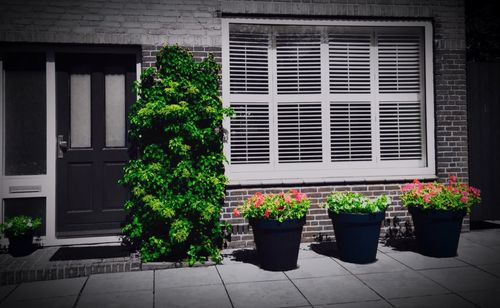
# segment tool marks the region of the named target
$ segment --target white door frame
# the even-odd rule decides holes
[[[46,199],[46,235],[39,237],[43,246],[65,245],[115,243],[121,242],[121,236],[97,236],[91,237],[57,238],[56,233],[56,171],[57,149],[56,114],[56,79],[55,56],[55,51],[74,52],[84,52],[81,48],[67,47],[49,48],[41,48],[46,55],[46,131],[47,145],[46,152],[46,175],[20,176],[5,176],[4,173],[4,122],[4,114],[5,100],[4,85],[5,79],[2,59],[0,59],[0,159],[0,222],[4,222],[4,199],[13,198],[32,198],[41,197]],[[136,68],[137,78],[139,81],[141,70],[141,64],[140,51],[138,51],[136,58]],[[107,51],[113,53],[117,51],[105,47],[92,50],[92,52],[98,52]],[[5,246],[8,242],[7,239],[0,237],[0,244]]]

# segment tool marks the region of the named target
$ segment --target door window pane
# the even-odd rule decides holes
[[[15,54],[4,54],[3,58],[5,82],[5,116],[4,120],[5,126],[5,175],[33,175],[46,173],[46,86],[45,55],[32,53],[17,53]]]
[[[91,146],[91,78],[90,74],[72,74],[70,77],[70,122],[71,120],[70,129],[70,142],[72,148],[85,148]]]
[[[125,147],[125,136],[126,132],[125,123],[125,76],[122,74],[107,74],[105,77],[105,104],[106,126],[106,133],[105,140],[106,147]]]

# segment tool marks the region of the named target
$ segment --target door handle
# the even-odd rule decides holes
[[[68,147],[68,142],[65,140],[63,135],[59,135],[57,136],[58,152],[57,157],[59,158],[63,158],[64,156],[64,152],[67,151]]]

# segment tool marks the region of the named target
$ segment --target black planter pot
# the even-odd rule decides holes
[[[353,263],[358,263],[362,264],[374,262],[376,259],[377,248],[380,234],[381,223],[385,217],[385,211],[373,214],[355,214],[343,213],[339,214],[329,211],[329,215],[332,220],[339,256],[342,261]]]
[[[450,211],[423,209],[416,207],[409,207],[408,209],[411,214],[415,230],[415,234],[418,248],[421,253],[428,256],[437,257],[453,257],[457,255],[457,250],[463,219],[466,214],[466,210]]]
[[[276,220],[268,219],[250,219],[249,222],[252,227],[257,251],[260,262],[260,268],[272,271],[285,271],[297,268],[297,262],[302,230],[306,220],[304,216],[302,219],[294,219],[286,220],[281,223]]]
[[[31,254],[33,251],[33,233],[26,233],[28,234],[14,236],[12,235],[8,236],[9,242],[9,253],[13,256],[25,256]]]

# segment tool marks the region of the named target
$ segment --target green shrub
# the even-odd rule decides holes
[[[130,189],[130,199],[124,204],[129,216],[123,231],[130,244],[139,249],[143,260],[148,261],[170,258],[178,260],[187,258],[190,265],[211,259],[217,262],[221,259],[219,248],[222,242],[225,225],[220,222],[220,216],[225,190],[224,161],[221,126],[223,118],[231,114],[229,109],[223,108],[218,92],[220,77],[219,72],[220,68],[211,55],[201,62],[195,62],[190,52],[177,46],[167,46],[162,47],[157,56],[157,68],[148,68],[142,73],[140,82],[136,82],[136,90],[140,99],[132,106],[129,118],[130,126],[129,134],[136,156],[125,166],[125,173],[121,183]]]
[[[385,195],[381,195],[374,200],[371,200],[367,197],[359,193],[347,192],[334,192],[329,196],[327,197],[326,202],[323,206],[329,210],[335,213],[350,213],[354,214],[373,213],[384,211],[391,202],[390,198]]]

